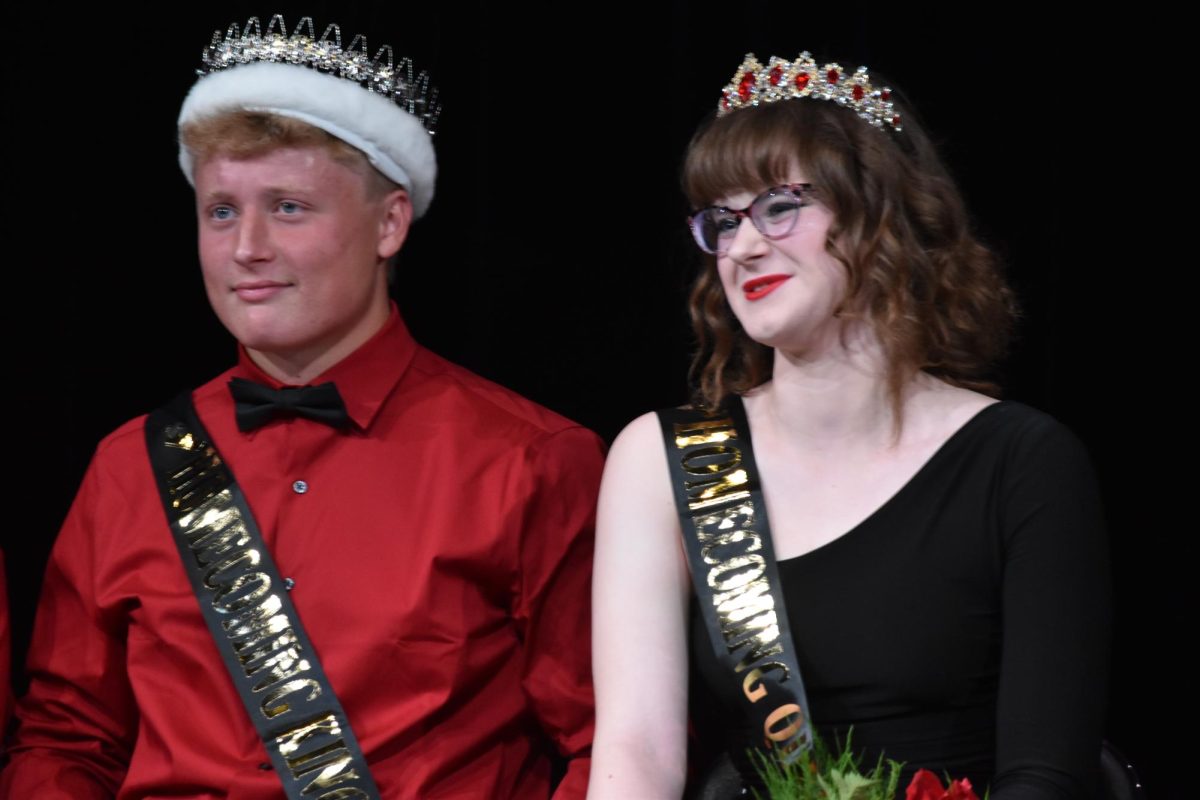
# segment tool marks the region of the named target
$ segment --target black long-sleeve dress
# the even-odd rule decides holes
[[[1042,413],[1016,402],[989,405],[957,431],[897,494],[851,531],[817,550],[779,563],[786,607],[815,726],[828,743],[853,726],[853,744],[872,765],[880,752],[907,764],[901,790],[918,767],[970,779],[979,792],[991,785],[991,800],[1093,797],[1107,687],[1110,597],[1106,539],[1096,483],[1084,447],[1064,426]],[[722,746],[737,757],[755,739],[709,693],[728,683],[713,679],[713,651],[698,613],[693,615],[693,716],[700,742],[693,752],[701,763]]]

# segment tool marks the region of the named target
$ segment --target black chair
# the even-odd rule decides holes
[[[1134,767],[1110,742],[1104,740],[1100,760],[1100,779],[1101,789],[1100,800],[1146,800],[1147,796]]]

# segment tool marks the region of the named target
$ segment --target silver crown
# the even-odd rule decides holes
[[[281,13],[271,18],[264,36],[258,17],[251,17],[240,32],[236,23],[230,25],[225,32],[215,31],[211,43],[202,53],[202,66],[196,71],[200,76],[254,62],[275,62],[302,66],[354,82],[367,90],[384,97],[419,120],[429,135],[434,135],[441,109],[437,90],[431,87],[428,72],[422,71],[415,76],[411,59],[406,57],[394,64],[392,47],[385,45],[370,59],[366,37],[357,34],[348,48],[343,48],[340,26],[331,23],[317,40],[311,16],[302,18],[289,38],[286,34],[286,24]]]

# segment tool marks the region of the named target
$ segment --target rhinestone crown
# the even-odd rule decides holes
[[[442,106],[425,70],[415,75],[411,59],[403,58],[394,64],[392,47],[384,44],[373,58],[369,57],[367,41],[363,35],[356,35],[348,48],[343,48],[340,26],[331,23],[319,39],[315,38],[312,17],[303,17],[290,37],[286,35],[286,23],[279,13],[271,18],[264,35],[258,17],[250,17],[241,31],[232,23],[225,32],[215,31],[210,45],[203,51],[201,67],[196,71],[200,76],[254,62],[275,62],[303,66],[353,82],[374,93],[383,96],[417,119],[432,137]]]
[[[829,63],[820,68],[806,50],[798,58],[790,62],[772,55],[765,68],[752,54],[747,54],[731,81],[723,88],[716,115],[722,116],[738,109],[786,100],[804,98],[832,101],[851,109],[872,125],[898,132],[902,130],[900,116],[894,111],[890,88],[874,88],[866,67],[861,66],[849,74],[838,63]]]

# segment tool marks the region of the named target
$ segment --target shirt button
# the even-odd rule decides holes
[[[308,490],[308,485],[306,481],[300,480],[296,480],[292,485],[293,491],[298,494],[305,494]]]
[[[284,586],[287,591],[291,591],[295,584],[295,580],[289,577],[284,579]]]

